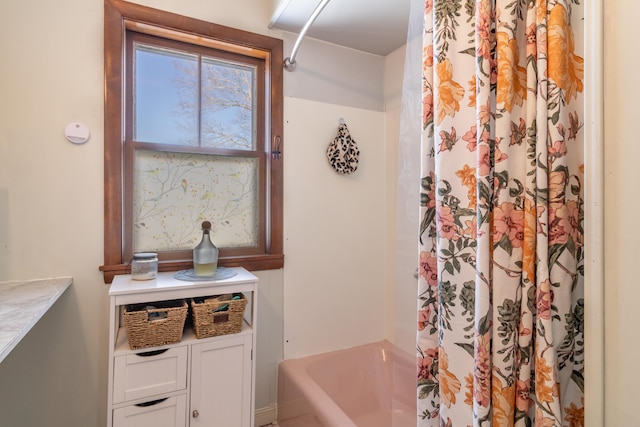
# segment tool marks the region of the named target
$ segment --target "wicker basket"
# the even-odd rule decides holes
[[[123,321],[127,331],[129,346],[132,350],[181,342],[183,330],[188,309],[187,303],[183,300],[174,300],[172,301],[166,301],[154,302],[150,304],[138,304],[126,306],[123,312]]]
[[[217,301],[211,297],[195,298],[191,300],[193,326],[195,334],[198,339],[237,333],[241,331],[247,299],[242,293],[234,293],[233,297],[239,297],[239,299],[221,301]]]

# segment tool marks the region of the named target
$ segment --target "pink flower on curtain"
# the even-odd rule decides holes
[[[569,134],[568,139],[571,140],[575,140],[577,136],[578,132],[582,126],[583,125],[579,122],[578,113],[574,111],[573,113],[569,113],[569,122],[570,120]]]
[[[433,122],[433,95],[429,94],[423,98],[423,125],[425,128],[428,124]]]
[[[531,58],[536,61],[537,57],[537,39],[536,41],[537,26],[534,22],[527,27],[526,37],[527,41],[526,46],[526,51],[527,57]]]
[[[478,170],[480,176],[488,176],[492,169],[492,164],[496,164],[501,162],[507,159],[508,155],[500,150],[497,143],[494,148],[493,159],[489,145],[482,143],[478,148],[479,152],[478,159]],[[485,131],[480,139],[483,140],[485,136]],[[490,133],[486,132],[486,137],[488,137]]]
[[[561,157],[567,155],[567,147],[564,136],[566,132],[564,126],[560,124],[557,128],[561,138],[553,142],[552,146],[548,148],[549,152],[551,156]]]
[[[485,60],[488,61],[492,60],[492,52],[494,41],[494,39],[491,28],[493,19],[493,14],[481,9],[480,13],[477,15],[476,34],[476,56]]]
[[[427,15],[431,13],[432,12],[433,4],[433,0],[425,0],[425,15]]]
[[[433,45],[431,44],[424,47],[423,48],[423,59],[424,57],[423,66],[423,73],[428,68],[434,67],[433,66]]]
[[[499,242],[502,238],[503,234],[507,236],[513,247],[520,248],[523,246],[524,232],[524,211],[516,209],[513,203],[509,202],[503,202],[502,204],[494,209],[494,242]]]
[[[447,151],[450,151],[458,140],[456,129],[453,127],[451,127],[451,133],[444,130],[440,131],[439,135],[441,140],[439,152]]]
[[[516,385],[516,407],[519,411],[524,412],[528,412],[529,408],[532,403],[532,401],[529,396],[530,386],[530,379],[525,380],[527,381],[517,380]]]
[[[462,139],[468,143],[467,145],[467,149],[471,152],[475,151],[477,146],[477,127],[475,124],[463,135]]]
[[[437,287],[438,282],[437,265],[437,258],[429,252],[424,252],[424,251],[420,253],[420,276],[427,280],[427,283],[432,287]]]
[[[551,208],[549,212],[549,225],[548,229],[549,235],[549,243],[555,245],[563,245],[567,243],[569,236],[568,232],[564,229],[563,224],[560,223],[560,219],[556,215],[556,209]]]
[[[570,237],[575,243],[579,243],[578,238],[579,209],[576,201],[569,201],[564,205],[555,205],[550,208],[549,221],[549,239],[551,244],[566,244]]]
[[[525,140],[526,136],[526,122],[521,116],[519,119],[519,123],[512,122],[511,128],[511,132],[510,141],[509,145],[513,145],[520,144]]]
[[[489,99],[486,103],[481,106],[478,115],[480,122],[480,127],[481,125],[485,131],[487,126],[490,124],[491,118],[495,117],[495,113],[493,112]],[[484,139],[482,140],[487,142],[489,138],[487,136],[486,140]]]
[[[458,239],[457,231],[457,227],[455,223],[455,219],[450,207],[442,205],[440,205],[436,212],[436,223],[439,231],[438,236],[445,239]]]
[[[427,305],[427,306],[422,309],[418,311],[418,330],[421,331],[425,329],[430,323],[431,313],[431,307]]]
[[[546,320],[550,320],[552,315],[552,305],[554,297],[554,293],[550,286],[550,280],[546,280],[538,285],[537,300],[536,306],[537,310],[536,314],[538,319]]]
[[[417,376],[418,380],[433,379],[435,378],[433,374],[433,365],[438,356],[436,349],[431,348],[424,351],[424,357],[420,357],[417,362],[418,370]]]
[[[483,144],[478,147],[479,152],[478,167],[479,175],[485,177],[483,176],[488,176],[491,171],[492,167],[491,151],[488,145]]]

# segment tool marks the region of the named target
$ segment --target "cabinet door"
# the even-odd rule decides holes
[[[113,427],[186,427],[186,416],[187,402],[186,395],[184,394],[141,404],[133,405],[113,410]]]
[[[243,335],[218,340],[192,346],[192,353],[190,427],[251,427],[252,413],[254,409],[251,402],[252,372],[251,352],[252,348],[252,335]]]

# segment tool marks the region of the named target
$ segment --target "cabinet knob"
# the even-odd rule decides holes
[[[192,415],[193,418],[197,418],[199,417],[199,413],[198,410],[193,410]]]

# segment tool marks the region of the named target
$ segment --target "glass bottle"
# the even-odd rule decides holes
[[[212,242],[210,238],[211,224],[208,220],[202,223],[202,238],[200,243],[194,248],[193,253],[194,272],[196,276],[213,276],[217,268],[218,258],[218,250]]]

